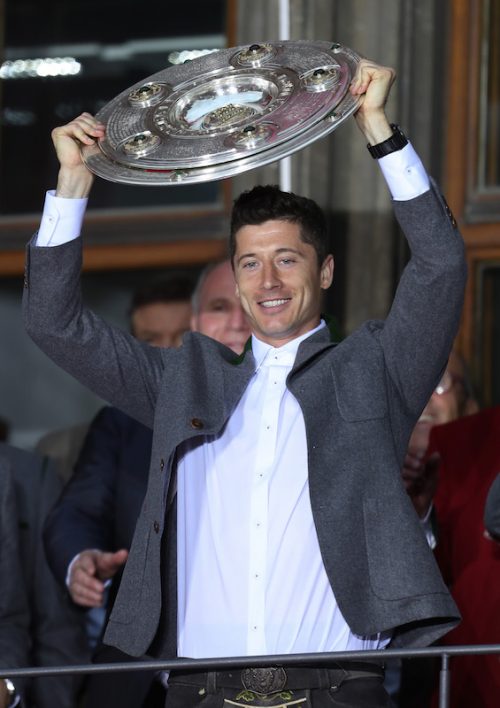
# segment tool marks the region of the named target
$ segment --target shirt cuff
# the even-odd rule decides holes
[[[423,518],[420,518],[420,524],[425,536],[429,547],[432,551],[436,548],[437,542],[436,536],[434,532],[432,521],[432,516],[433,504],[431,503],[428,510],[426,514]]]
[[[39,247],[50,247],[60,245],[75,239],[80,235],[88,198],[64,198],[55,196],[55,190],[50,190],[46,194],[44,209],[35,245]]]
[[[77,555],[73,557],[68,566],[66,574],[65,583],[66,586],[69,590],[70,582],[70,577],[72,568],[74,564],[79,558],[81,554],[79,552]]]
[[[426,171],[420,159],[416,153],[410,142],[404,148],[389,154],[379,159],[378,161],[382,172],[392,196],[395,201],[406,201],[417,197],[426,192],[430,189],[430,182]]]

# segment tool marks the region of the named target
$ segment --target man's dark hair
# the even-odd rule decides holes
[[[298,224],[302,240],[313,246],[316,252],[319,265],[321,266],[329,252],[329,241],[325,217],[319,206],[311,199],[287,192],[282,192],[277,185],[257,186],[250,190],[243,192],[235,201],[232,210],[229,243],[230,257],[233,264],[236,247],[236,234],[239,229],[247,225],[259,225],[269,220],[282,220]]]
[[[160,280],[154,281],[142,286],[134,292],[129,309],[129,315],[131,316],[135,310],[141,307],[160,302],[164,303],[190,301],[191,296],[195,285],[195,279],[190,275],[183,273],[174,273]]]

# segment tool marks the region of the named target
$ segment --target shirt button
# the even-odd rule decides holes
[[[154,531],[158,534],[160,529],[160,525],[158,521],[154,521],[153,526]]]
[[[198,418],[192,418],[190,422],[192,428],[195,429],[201,429],[205,426],[204,425],[202,420]]]
[[[160,463],[160,471],[163,471],[164,470],[165,462],[164,464],[164,460],[165,459],[161,458]]]

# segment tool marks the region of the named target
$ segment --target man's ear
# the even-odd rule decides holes
[[[333,280],[334,266],[334,259],[332,254],[328,254],[325,259],[321,267],[320,272],[320,287],[325,290],[329,288]]]

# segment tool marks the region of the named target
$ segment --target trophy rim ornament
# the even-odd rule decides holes
[[[121,93],[98,112],[95,117],[106,126],[106,135],[93,145],[82,147],[82,157],[89,170],[104,179],[124,184],[156,186],[190,184],[224,179],[279,160],[309,145],[333,131],[358,109],[360,99],[351,95],[349,87],[361,58],[355,51],[337,43],[321,41],[290,40],[280,42],[253,44],[220,50],[183,64],[169,67],[150,76]]]

